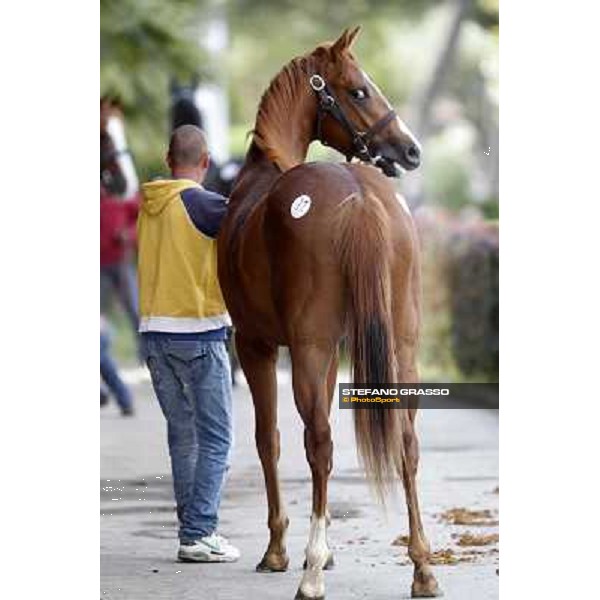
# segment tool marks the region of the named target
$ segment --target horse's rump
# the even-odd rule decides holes
[[[352,300],[350,280],[361,280],[363,299],[367,281],[373,281],[381,301],[386,297],[386,306],[390,306],[392,291],[390,286],[408,285],[405,266],[412,260],[414,242],[411,221],[396,198],[394,187],[372,167],[354,164],[306,163],[290,170],[280,176],[266,196],[253,206],[252,214],[236,233],[238,240],[233,241],[233,246],[247,246],[246,254],[238,257],[240,276],[245,272],[268,277],[268,289],[280,317],[300,328],[308,326],[315,303],[325,307],[328,303],[337,305],[330,317],[346,329],[348,325],[347,315]],[[307,295],[311,297],[311,310],[299,312],[301,305],[305,308]],[[373,305],[360,303],[366,312],[372,312]],[[265,248],[259,253],[254,250],[257,244]],[[368,267],[364,261],[373,260],[373,265]],[[392,271],[396,274],[394,281],[389,280]],[[246,243],[250,237],[254,246]]]

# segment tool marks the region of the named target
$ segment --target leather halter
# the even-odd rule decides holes
[[[392,109],[365,132],[358,131],[348,118],[340,104],[322,76],[318,74],[312,74],[309,80],[309,84],[316,94],[318,102],[317,109],[316,138],[324,145],[329,145],[321,138],[322,121],[328,114],[337,121],[344,128],[351,138],[351,150],[345,155],[348,162],[354,157],[360,160],[377,165],[376,157],[372,155],[369,146],[374,136],[392,121],[397,116],[395,110]]]

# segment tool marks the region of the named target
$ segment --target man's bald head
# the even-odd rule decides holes
[[[170,139],[168,155],[170,165],[172,169],[181,168],[191,168],[198,167],[202,160],[208,153],[208,149],[205,135],[201,129],[194,125],[187,124],[177,127],[173,132]]]

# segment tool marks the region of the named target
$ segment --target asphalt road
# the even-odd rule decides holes
[[[294,407],[287,372],[281,371],[279,388],[280,424],[282,439],[281,478],[291,524],[288,536],[290,567],[287,573],[259,574],[253,569],[267,547],[266,500],[260,467],[254,446],[252,401],[244,383],[235,390],[236,441],[233,464],[222,504],[220,531],[242,550],[242,558],[235,564],[209,565],[177,563],[176,526],[164,421],[143,371],[126,373],[134,385],[137,415],[129,419],[120,417],[114,405],[101,410],[101,598],[105,600],[247,600],[292,600],[298,586],[309,525],[311,488],[309,471],[304,455],[301,426]],[[439,552],[440,565],[433,568],[447,600],[489,600],[498,598],[498,543],[484,537],[498,533],[498,411],[484,409],[454,410],[423,410],[418,419],[421,444],[420,495],[424,524],[433,550]],[[348,600],[359,598],[382,600],[409,598],[412,572],[404,546],[391,544],[399,535],[409,533],[403,495],[390,501],[386,512],[374,500],[357,464],[350,410],[338,410],[334,402],[332,417],[335,451],[328,499],[333,519],[328,540],[335,553],[336,567],[326,573],[327,600]],[[465,516],[483,519],[483,525],[454,525],[439,515],[458,508],[490,512]],[[460,536],[467,534],[462,543],[489,543],[481,546],[461,545]]]

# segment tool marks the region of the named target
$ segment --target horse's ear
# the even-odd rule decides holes
[[[331,49],[333,56],[337,56],[341,54],[348,46],[348,41],[349,29],[345,29],[337,40],[332,44]]]
[[[331,48],[332,55],[335,57],[340,56],[344,52],[350,49],[355,39],[360,31],[361,27],[357,25],[357,27],[351,30],[349,28],[345,29],[338,39],[334,42]]]
[[[361,26],[359,25],[353,29],[348,35],[348,43],[347,47],[349,50],[352,46],[355,40],[358,36],[361,30]]]

